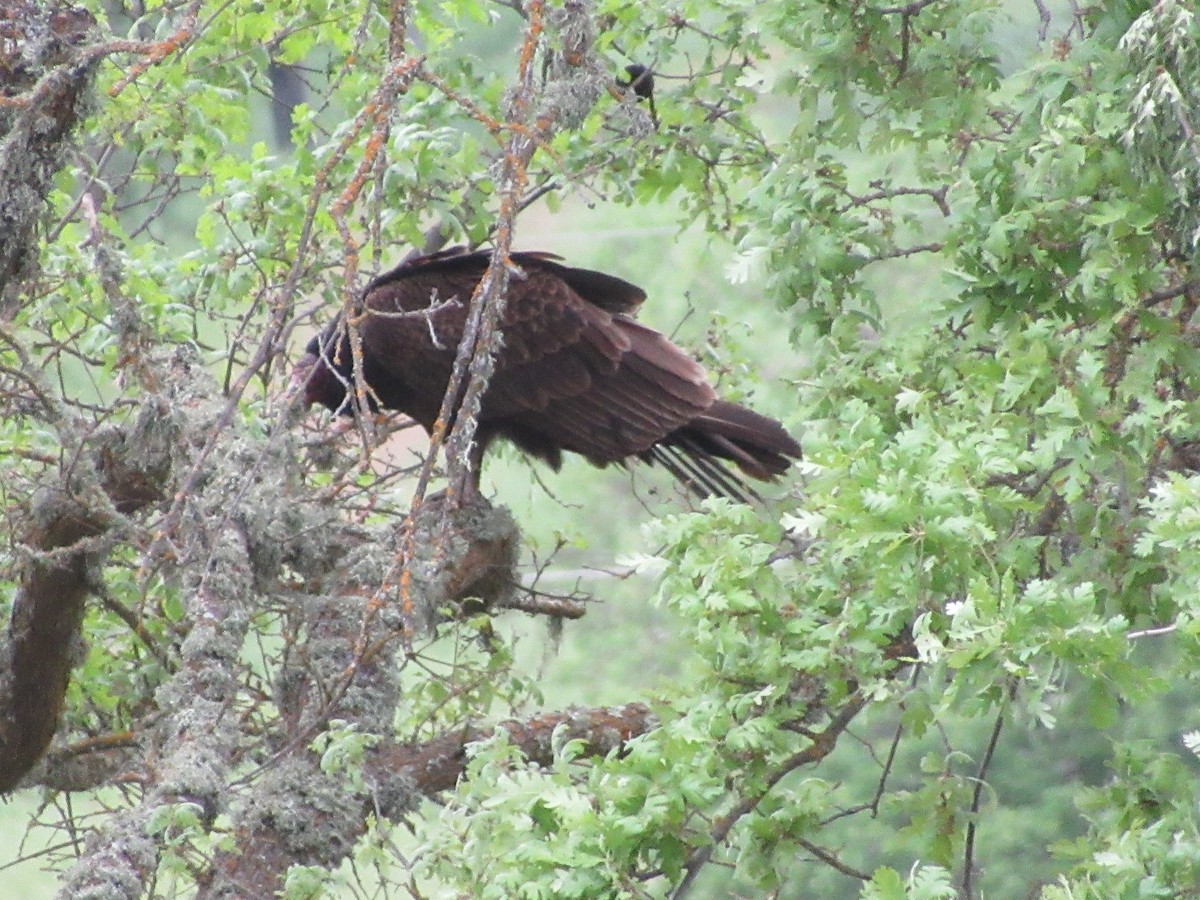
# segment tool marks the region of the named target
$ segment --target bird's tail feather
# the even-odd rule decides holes
[[[758,495],[723,464],[708,454],[694,452],[683,446],[659,443],[653,446],[645,457],[662,466],[682,485],[698,497],[718,496],[749,504],[758,499]]]
[[[728,460],[748,477],[768,481],[785,472],[794,460],[801,456],[801,446],[787,432],[779,422],[733,403],[718,400],[684,426],[671,433],[651,449],[650,458],[659,463],[694,492],[702,496],[714,495],[745,502],[757,495],[719,460]]]

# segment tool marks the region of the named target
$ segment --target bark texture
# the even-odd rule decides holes
[[[47,8],[39,4],[8,0],[0,3],[0,96],[7,102],[0,109],[0,320],[5,318],[14,283],[33,259],[33,236],[51,181],[68,155],[73,131],[84,111],[95,65],[76,54],[95,22],[88,12],[75,8]],[[81,544],[104,530],[96,515],[73,497],[69,486],[49,485],[32,501],[22,542],[28,549],[6,641],[0,648],[0,794],[12,789],[45,751],[58,724],[87,591],[88,551]]]
[[[82,8],[49,6],[24,0],[0,0],[0,94],[7,103],[0,107],[0,304],[11,299],[10,286],[27,271],[33,261],[32,236],[53,178],[64,165],[70,149],[72,133],[86,111],[97,57],[77,50],[92,35],[95,22],[90,13]]]

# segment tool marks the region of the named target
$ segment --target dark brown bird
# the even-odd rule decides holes
[[[629,81],[617,81],[623,87],[631,87],[637,97],[642,99],[653,100],[655,84],[653,75],[646,66],[639,64],[626,65],[625,70],[629,77]]]
[[[510,278],[502,324],[503,342],[481,405],[472,464],[476,481],[483,451],[501,436],[558,470],[564,451],[578,453],[597,466],[636,458],[659,463],[695,493],[745,499],[753,494],[719,460],[727,460],[751,478],[769,480],[783,473],[802,449],[778,422],[738,405],[718,399],[702,368],[665,337],[631,317],[646,296],[641,289],[611,275],[561,265],[553,254],[517,251],[510,258],[523,272]],[[487,269],[490,254],[456,248],[410,260],[374,280],[366,289],[357,325],[362,342],[362,369],[371,408],[402,410],[432,433],[448,384],[472,294]],[[344,415],[352,414],[353,361],[349,338],[339,318],[310,342],[292,380],[304,382],[304,398]]]

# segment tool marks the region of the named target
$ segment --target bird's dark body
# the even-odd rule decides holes
[[[718,400],[701,367],[659,333],[631,318],[645,296],[639,288],[611,275],[563,266],[547,253],[513,253],[511,259],[523,272],[510,278],[502,324],[503,341],[480,410],[476,439],[480,455],[495,437],[506,437],[527,453],[559,468],[563,451],[575,452],[600,466],[636,457],[661,463],[698,493],[744,497],[736,478],[716,460],[728,459],[753,478],[768,479],[785,471],[801,448],[778,423],[743,407]],[[431,432],[448,386],[472,294],[486,271],[490,254],[456,249],[412,260],[374,280],[367,288],[356,326],[362,341],[362,365],[371,405],[405,412]],[[347,415],[353,411],[346,387],[352,383],[353,359],[346,329],[336,321],[310,343],[304,363],[306,399]]]

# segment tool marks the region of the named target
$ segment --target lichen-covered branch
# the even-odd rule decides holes
[[[635,703],[618,707],[569,710],[544,714],[527,720],[509,720],[490,727],[468,726],[421,744],[384,743],[365,759],[362,778],[370,793],[355,793],[342,778],[321,776],[312,754],[297,755],[278,763],[242,801],[245,814],[235,840],[236,851],[218,855],[212,877],[202,888],[198,897],[270,896],[280,888],[288,867],[294,864],[335,865],[364,831],[370,814],[396,818],[412,810],[420,798],[453,788],[465,771],[469,745],[501,730],[531,761],[549,765],[554,757],[554,740],[583,740],[586,755],[601,757],[655,726],[657,718],[645,704]]]
[[[433,434],[426,474],[444,440],[446,444],[451,498],[469,495],[475,466],[479,465],[474,440],[482,397],[492,375],[495,354],[503,340],[500,330],[508,281],[522,275],[509,258],[517,215],[524,207],[530,162],[537,150],[547,144],[558,128],[580,122],[604,92],[607,82],[592,54],[594,28],[592,4],[578,0],[549,12],[543,0],[528,0],[522,10],[527,23],[520,49],[517,74],[503,124],[497,124],[493,135],[502,141],[497,176],[499,205],[492,235],[493,249],[490,265],[473,294],[454,369]],[[547,53],[552,81],[539,89],[536,83],[535,59],[540,51]],[[549,33],[565,50],[553,55],[547,49]],[[424,493],[419,489],[413,503],[419,503]]]
[[[10,100],[27,90],[32,92],[22,105],[0,107],[0,305],[11,301],[11,286],[28,267],[34,226],[41,214],[53,177],[64,165],[73,130],[85,113],[96,62],[94,57],[77,54],[74,49],[86,38],[95,22],[88,11],[78,8],[55,10],[20,0],[0,0],[0,19],[5,23],[5,39],[0,44],[0,96]]]

